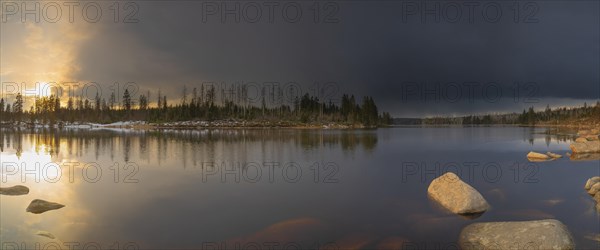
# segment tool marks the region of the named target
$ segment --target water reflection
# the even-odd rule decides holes
[[[22,174],[3,170],[1,186],[23,185],[30,188],[30,193],[22,196],[0,196],[0,242],[24,242],[32,249],[32,243],[68,242],[97,243],[103,248],[125,249],[125,245],[132,242],[142,249],[159,248],[197,249],[205,244],[246,244],[275,242],[299,244],[303,248],[337,249],[326,243],[347,248],[396,248],[402,246],[429,248],[454,243],[462,227],[474,222],[550,218],[560,219],[571,229],[579,247],[589,247],[594,242],[584,237],[597,230],[598,214],[582,186],[588,178],[598,172],[594,161],[575,162],[566,157],[549,162],[535,163],[534,172],[530,168],[515,172],[515,162],[527,162],[526,154],[530,151],[566,153],[569,140],[562,137],[545,134],[543,129],[505,127],[461,128],[403,128],[367,130],[222,129],[189,131],[183,130],[128,131],[112,130],[0,130],[0,160],[4,167],[11,163],[33,166],[24,183]],[[475,176],[463,179],[482,193],[493,208],[478,218],[468,219],[441,211],[427,199],[427,185],[438,174],[430,169],[453,162],[461,166],[471,162],[481,163],[474,170]],[[256,182],[244,175],[262,169],[242,164],[249,161],[264,166],[266,162],[295,163],[302,172],[300,181],[289,181],[295,171],[282,175],[282,168],[277,168],[273,181],[269,181],[269,173],[263,168],[263,180]],[[61,203],[67,207],[37,215],[24,212],[34,198]],[[486,181],[479,168],[489,162],[495,163],[503,174],[493,181]],[[213,173],[207,162],[227,163],[224,171]],[[402,165],[408,162],[418,163],[418,172],[407,174]],[[333,173],[335,182],[324,182]],[[325,168],[331,161],[339,168]],[[40,182],[33,179],[37,175],[42,175]]]
[[[62,144],[66,145],[67,155],[81,156],[93,149],[97,158],[101,152],[110,151],[113,160],[116,151],[123,154],[123,160],[128,161],[133,149],[137,148],[139,153],[146,153],[150,146],[154,146],[158,152],[165,152],[166,145],[173,141],[188,143],[192,145],[209,145],[213,146],[217,143],[223,143],[228,146],[241,143],[262,142],[291,143],[305,150],[318,150],[324,147],[335,147],[339,146],[345,151],[350,152],[354,151],[359,147],[366,151],[373,151],[376,147],[378,138],[375,132],[367,130],[357,133],[356,131],[298,130],[238,129],[221,130],[217,129],[195,130],[154,130],[150,131],[138,130],[66,130],[44,129],[27,130],[15,129],[2,129],[0,135],[0,152],[4,152],[5,147],[14,149],[16,155],[20,158],[23,151],[23,140],[29,141],[35,148],[35,152],[42,150],[53,157],[60,154]],[[164,153],[160,156],[167,156]]]

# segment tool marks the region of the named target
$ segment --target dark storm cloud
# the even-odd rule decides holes
[[[372,2],[362,1],[332,2],[341,8],[336,15],[338,23],[314,23],[310,6],[315,2],[297,2],[303,9],[302,19],[297,23],[286,22],[276,8],[273,24],[265,20],[267,14],[257,23],[222,21],[219,14],[209,16],[203,15],[203,2],[173,1],[139,2],[139,23],[133,24],[100,23],[95,26],[99,34],[82,48],[79,60],[81,67],[80,78],[99,82],[130,81],[138,83],[142,89],[160,89],[174,98],[181,93],[182,86],[194,87],[205,81],[246,82],[299,82],[307,93],[316,83],[337,82],[340,94],[346,92],[359,96],[372,95],[383,109],[397,116],[414,116],[495,111],[514,111],[533,105],[539,108],[549,105],[571,105],[600,98],[599,2],[589,1],[564,2],[558,1],[545,1],[533,2],[539,9],[532,17],[538,22],[524,23],[531,11],[531,6],[520,5],[519,22],[515,24],[510,2],[495,2],[504,10],[498,23],[484,21],[480,7],[475,9],[473,22],[469,21],[465,12],[462,20],[450,24],[442,15],[439,23],[435,23],[435,16],[428,16],[425,24],[421,22],[421,13],[405,15],[406,2]],[[457,100],[449,101],[442,92],[454,90],[444,88],[449,85],[461,87],[462,96]],[[500,99],[489,100],[482,88],[491,85],[495,88],[486,90]],[[478,85],[472,97],[468,95],[465,83]],[[407,87],[417,84],[423,88],[409,92]],[[522,101],[526,97],[536,97],[538,102]],[[422,96],[427,89],[436,93]],[[490,1],[477,2],[481,7]],[[533,91],[526,84],[535,85]],[[461,6],[465,2],[452,2]]]

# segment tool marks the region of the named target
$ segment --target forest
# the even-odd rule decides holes
[[[455,117],[429,117],[422,120],[422,124],[434,125],[441,124],[485,125],[488,124],[503,124],[526,125],[585,125],[600,124],[600,100],[595,105],[591,106],[586,103],[578,107],[563,107],[551,108],[548,104],[544,110],[536,110],[533,106],[519,113],[492,114],[474,115]]]
[[[97,95],[93,99],[69,97],[65,102],[58,95],[36,96],[27,109],[23,94],[17,93],[12,104],[4,98],[0,99],[0,120],[4,124],[23,122],[34,124],[93,123],[105,124],[121,121],[144,121],[148,123],[162,123],[169,122],[202,120],[206,121],[223,120],[268,121],[285,121],[303,124],[314,123],[330,123],[374,127],[392,124],[392,118],[388,112],[380,113],[372,97],[366,96],[359,101],[354,95],[342,95],[340,104],[322,101],[317,97],[306,94],[294,98],[292,104],[266,105],[268,96],[263,93],[260,97],[260,105],[252,104],[242,95],[236,98],[221,98],[217,101],[215,87],[207,88],[203,87],[199,90],[195,87],[190,94],[185,87],[181,99],[175,103],[165,95],[161,94],[160,89],[155,95],[155,101],[151,101],[151,93],[141,94],[135,99],[127,89],[119,99],[113,91],[108,100]]]

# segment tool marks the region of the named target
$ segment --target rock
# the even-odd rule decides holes
[[[578,137],[580,138],[576,138],[575,142],[582,143],[586,143],[588,141],[586,137]]]
[[[527,158],[534,159],[548,159],[551,157],[545,154],[538,153],[536,152],[531,151],[527,154]]]
[[[595,195],[595,194],[600,192],[600,183],[596,183],[590,187],[591,188],[587,190],[588,194],[593,195],[591,196]]]
[[[570,159],[574,161],[595,161],[600,160],[600,153],[587,153],[581,154],[577,153],[570,156]]]
[[[43,213],[47,211],[59,209],[63,207],[64,207],[64,205],[57,203],[45,201],[44,200],[34,199],[29,205],[26,209],[26,212],[30,212],[35,214],[39,214]]]
[[[587,180],[587,181],[584,187],[587,191],[588,190],[595,184],[599,182],[600,182],[600,176],[596,176],[594,177],[593,177]]]
[[[558,220],[550,219],[544,220],[527,221],[509,222],[498,222],[476,223],[466,226],[461,232],[459,238],[459,244],[462,249],[559,249],[575,249],[575,243],[570,233],[565,225]]]
[[[428,194],[431,198],[450,211],[457,214],[473,214],[482,213],[489,209],[490,206],[480,193],[472,187],[463,181],[455,174],[451,172],[448,172],[443,175],[433,180],[428,188]]]
[[[583,136],[591,134],[591,131],[589,130],[581,130],[577,132],[578,137],[579,136]]]
[[[44,231],[39,231],[35,234],[37,235],[45,237],[52,239],[55,239],[55,237],[52,233]]]
[[[590,132],[590,134],[596,135],[600,134],[600,130],[598,129],[591,129]]]
[[[24,195],[29,193],[29,188],[25,186],[20,185],[16,185],[16,186],[5,188],[0,188],[0,195],[9,195],[11,196]]]
[[[600,153],[600,141],[587,141],[586,139],[586,142],[578,142],[572,143],[571,142],[570,147],[574,154],[575,153]]]
[[[548,152],[545,154],[552,158],[562,158],[562,155],[553,153],[552,152]]]
[[[588,135],[584,138],[588,141],[598,141],[599,139],[597,135]]]

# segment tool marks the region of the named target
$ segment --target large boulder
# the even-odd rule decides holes
[[[580,138],[576,138],[575,142],[580,143],[586,143],[588,141],[586,137],[578,137]]]
[[[20,185],[16,185],[16,186],[5,188],[1,188],[0,186],[0,195],[9,195],[11,196],[24,195],[29,193],[29,188],[25,186]]]
[[[600,141],[587,141],[587,140],[584,142],[575,142],[570,144],[570,147],[574,154],[575,153],[600,153]]]
[[[29,205],[26,209],[26,212],[30,212],[35,214],[39,214],[43,213],[47,211],[59,209],[66,206],[61,204],[37,199],[34,199]]]
[[[428,196],[445,208],[456,214],[475,214],[482,213],[489,209],[490,206],[480,193],[472,187],[463,181],[455,174],[451,172],[448,172],[432,181],[428,188]]]
[[[575,249],[575,244],[571,235],[566,226],[558,220],[550,219],[545,220],[526,221],[512,222],[498,222],[476,223],[466,226],[461,232],[459,238],[459,244],[462,249],[545,249]]]

